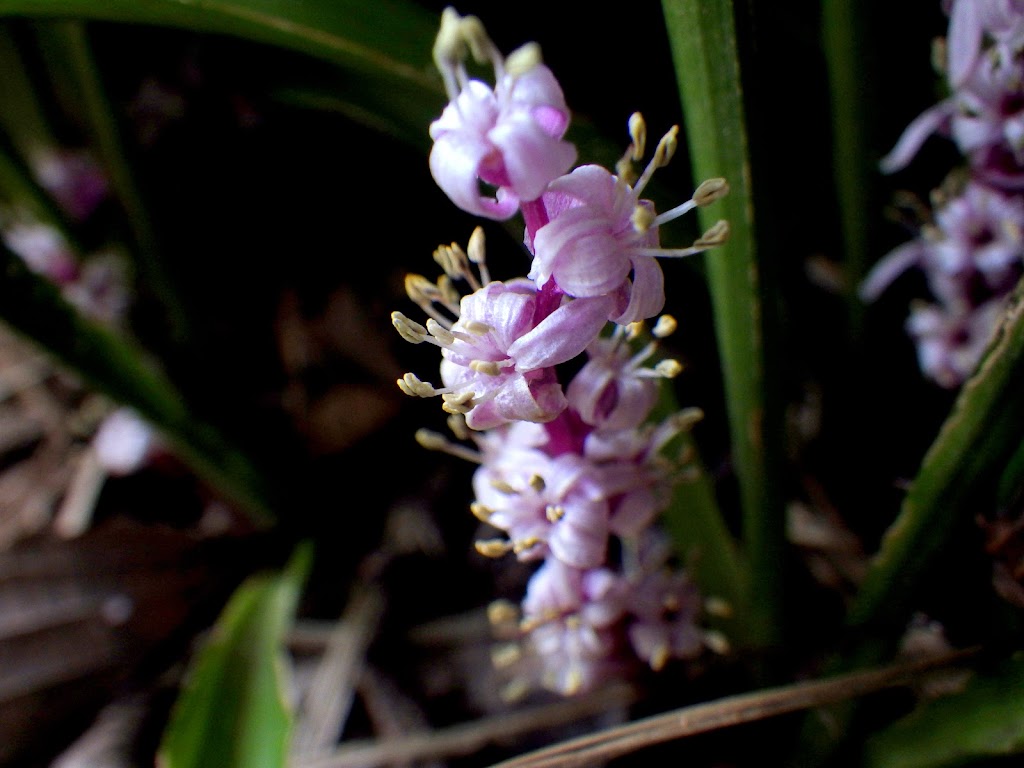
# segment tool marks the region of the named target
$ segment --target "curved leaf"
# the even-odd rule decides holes
[[[870,768],[925,768],[960,765],[969,760],[1024,752],[1024,657],[1019,656],[1009,660],[991,673],[974,677],[961,692],[929,702],[871,739],[867,744],[864,765]]]
[[[208,766],[223,768],[283,768],[286,764],[292,720],[286,697],[282,649],[310,563],[311,553],[309,546],[301,546],[283,573],[251,577],[235,592],[191,668],[183,692],[176,705],[156,759],[159,768],[198,768]]]

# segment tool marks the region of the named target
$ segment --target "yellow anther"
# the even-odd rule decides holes
[[[440,299],[440,293],[437,287],[423,276],[415,273],[411,273],[406,275],[404,283],[405,290],[408,296],[414,303],[422,305]]]
[[[444,303],[452,307],[456,307],[460,303],[461,295],[454,286],[451,279],[447,274],[442,274],[437,281],[437,288]]]
[[[491,332],[494,329],[489,325],[480,321],[471,320],[462,324],[462,328],[469,333],[480,336],[485,335]]]
[[[719,220],[700,237],[694,242],[693,246],[697,248],[708,248],[717,246],[726,242],[729,238],[730,228],[728,222],[724,220]]]
[[[475,405],[474,399],[475,393],[471,392],[458,394],[448,393],[442,395],[442,408],[446,413],[455,414],[465,414],[472,410]]]
[[[486,63],[500,61],[500,56],[496,47],[489,37],[483,24],[478,17],[472,15],[463,18],[459,27],[463,38],[468,45],[475,60],[479,63]]]
[[[699,185],[692,198],[695,203],[699,206],[705,206],[727,195],[730,190],[728,183],[724,178],[713,178],[705,181]]]
[[[627,325],[625,333],[627,340],[632,341],[641,335],[644,329],[645,325],[643,321],[636,321]]]
[[[661,339],[665,338],[671,335],[677,330],[678,324],[675,318],[669,314],[663,314],[658,319],[651,332],[654,337]]]
[[[512,550],[515,554],[519,554],[533,548],[539,544],[540,540],[536,537],[529,537],[513,542],[512,546]]]
[[[542,63],[543,59],[540,45],[535,42],[528,42],[511,52],[505,59],[505,68],[507,73],[514,76],[520,75],[530,71],[535,67]]]
[[[477,519],[483,522],[488,522],[495,512],[496,511],[479,502],[472,502],[470,505],[470,511]]]
[[[657,215],[648,207],[637,205],[634,209],[630,218],[633,229],[639,233],[647,232]]]
[[[579,666],[574,664],[569,670],[567,674],[565,685],[562,692],[567,696],[575,696],[582,690],[584,680],[582,672]]]
[[[665,667],[671,656],[669,647],[663,643],[657,647],[653,652],[649,661],[650,666],[655,672],[660,671]]]
[[[496,376],[501,375],[503,368],[497,361],[474,360],[469,363],[469,369],[490,376]]]
[[[435,396],[438,391],[428,382],[423,382],[414,374],[410,372],[405,374],[402,378],[397,381],[399,387],[405,394],[423,398]]]
[[[516,489],[507,482],[499,478],[492,478],[489,484],[496,490],[501,493],[508,495],[519,495],[520,491]]]
[[[414,344],[418,344],[426,340],[429,335],[423,326],[410,319],[398,310],[391,314],[392,323],[402,338],[407,341]]]
[[[466,54],[466,45],[460,28],[462,19],[455,9],[447,6],[442,13],[440,28],[433,47],[433,59],[440,70],[464,59]]]
[[[498,627],[517,623],[519,619],[519,608],[509,600],[495,600],[490,603],[487,608],[487,614],[489,623],[493,626]]]
[[[662,137],[656,150],[653,162],[656,168],[665,167],[672,159],[678,148],[678,138],[679,126],[675,125]]]
[[[719,618],[731,618],[734,614],[733,605],[721,597],[711,596],[704,599],[704,609],[707,614]]]
[[[422,447],[429,450],[444,450],[449,444],[442,434],[427,429],[418,429],[415,433],[415,441]]]
[[[470,261],[475,264],[482,264],[485,260],[485,234],[482,227],[477,226],[474,230],[469,239],[467,246],[467,255]]]
[[[466,424],[465,417],[459,414],[451,414],[448,418],[446,423],[449,429],[458,440],[468,440],[470,437],[470,431]]]
[[[511,666],[519,661],[522,657],[522,651],[521,646],[517,643],[505,643],[491,647],[491,661],[493,666],[497,669],[503,669]]]
[[[672,359],[665,359],[655,365],[654,370],[662,377],[671,379],[679,375],[683,370],[683,366],[678,360]]]
[[[718,655],[727,655],[731,650],[731,643],[723,633],[713,630],[703,632],[703,641],[705,646]]]
[[[428,318],[426,322],[426,330],[432,336],[443,346],[449,346],[454,343],[456,338],[453,333],[442,326],[432,318]]]
[[[555,523],[559,521],[565,516],[566,512],[565,508],[560,505],[548,505],[545,510],[545,514],[548,521],[552,523]]]
[[[500,558],[512,550],[512,544],[508,541],[497,539],[491,539],[489,540],[480,540],[475,543],[475,548],[481,555],[491,558]]]
[[[528,483],[535,492],[540,493],[545,489],[546,485],[543,477],[538,474],[533,474],[529,479]]]
[[[641,160],[645,151],[647,135],[647,128],[645,120],[640,112],[635,112],[630,116],[628,125],[629,129],[629,133],[632,141],[632,160],[637,161]]]

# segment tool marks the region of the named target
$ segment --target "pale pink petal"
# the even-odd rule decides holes
[[[592,299],[576,299],[563,304],[532,330],[515,341],[509,348],[509,354],[516,362],[517,370],[526,371],[553,366],[567,361],[581,354],[596,337],[604,326],[613,303],[611,297],[599,297]]]
[[[514,215],[518,209],[518,201],[513,194],[500,199],[483,197],[479,189],[479,169],[489,154],[494,151],[492,145],[472,133],[452,131],[444,134],[435,140],[429,158],[429,166],[434,180],[456,205],[470,213],[497,220],[504,220]]]
[[[948,120],[954,110],[954,105],[951,99],[940,103],[922,113],[906,128],[891,152],[883,158],[880,164],[883,173],[892,173],[900,170],[908,164],[923,144],[926,139],[941,128]]]

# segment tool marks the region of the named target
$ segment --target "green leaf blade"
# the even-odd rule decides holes
[[[285,670],[282,648],[312,556],[309,546],[301,546],[283,573],[250,577],[232,597],[192,667],[182,695],[176,705],[159,751],[158,764],[163,768],[196,768],[213,765],[223,768],[283,768],[286,764],[293,716],[286,702]]]
[[[866,745],[865,767],[870,768],[925,768],[960,765],[967,761],[1024,752],[1024,657],[1018,656],[1002,664],[995,672],[974,677],[961,692],[928,703],[873,737]]]
[[[731,187],[730,194],[714,205],[699,211],[705,229],[722,217],[730,223],[730,241],[705,255],[728,407],[732,451],[740,488],[743,516],[742,541],[749,560],[751,591],[742,610],[749,611],[752,634],[748,641],[755,645],[770,645],[778,640],[781,593],[780,569],[784,544],[783,506],[771,490],[765,446],[766,418],[762,302],[754,223],[749,155],[732,1],[662,0],[678,77],[694,180],[725,176]]]

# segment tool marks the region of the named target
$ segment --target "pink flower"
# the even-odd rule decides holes
[[[538,293],[531,282],[520,279],[506,283],[492,282],[461,300],[459,320],[451,327],[451,339],[443,333],[441,376],[447,391],[445,397],[447,403],[465,408],[467,425],[472,429],[487,429],[512,421],[550,421],[566,407],[565,398],[552,367],[578,356],[603,327],[609,306],[607,301],[567,301],[546,316],[538,319]]]
[[[565,173],[576,159],[575,146],[561,139],[569,125],[569,113],[560,87],[548,68],[539,64],[520,74],[503,74],[494,90],[479,80],[464,81],[461,91],[430,127],[430,135],[434,142],[429,161],[431,172],[436,182],[455,204],[467,212],[493,219],[507,219],[516,213],[521,202],[537,199],[551,180]],[[481,181],[497,189],[493,197],[480,194]]]
[[[655,316],[664,306],[664,276],[655,258],[689,256],[723,242],[728,233],[727,225],[721,223],[690,247],[681,249],[659,248],[658,226],[722,196],[729,187],[719,178],[702,184],[692,199],[659,216],[655,215],[653,203],[638,197],[655,169],[664,164],[672,152],[662,147],[674,143],[674,130],[662,140],[658,153],[634,187],[600,166],[585,165],[552,182],[542,197],[546,221],[533,232],[528,225],[526,240],[535,257],[529,275],[540,287],[552,282],[567,295],[579,298],[607,297],[615,302],[608,319],[621,325]]]

